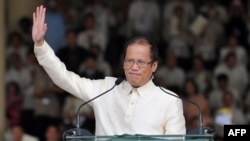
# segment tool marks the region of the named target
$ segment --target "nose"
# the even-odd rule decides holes
[[[139,68],[137,64],[137,62],[134,62],[132,66],[130,67],[134,70],[138,70]]]

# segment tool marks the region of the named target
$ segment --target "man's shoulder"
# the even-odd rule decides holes
[[[110,76],[106,76],[105,75],[104,80],[112,82],[116,81],[118,78],[119,77]]]
[[[171,100],[171,98],[175,99],[177,99],[175,98],[180,99],[179,95],[175,92],[166,88],[162,87],[160,88],[163,90],[159,90],[161,94],[165,94],[162,96],[165,97],[168,99],[170,98]]]

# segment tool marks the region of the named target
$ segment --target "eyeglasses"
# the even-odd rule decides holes
[[[135,63],[136,63],[139,68],[143,68],[147,67],[148,64],[152,64],[153,62],[154,61],[146,62],[142,60],[134,61],[136,60],[130,59],[125,59],[124,62],[125,65],[129,67],[133,66]]]

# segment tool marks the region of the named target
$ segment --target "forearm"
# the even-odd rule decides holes
[[[55,84],[64,90],[82,99],[88,99],[90,98],[86,95],[91,92],[91,88],[94,86],[90,85],[93,83],[83,83],[83,78],[81,78],[76,74],[67,70],[64,64],[61,62],[47,43],[45,40],[43,46],[35,47],[34,49],[37,59],[39,63],[45,70]],[[54,91],[57,88],[53,88]]]
[[[44,39],[41,39],[41,40],[34,42],[34,46],[37,47],[41,47],[44,43]]]

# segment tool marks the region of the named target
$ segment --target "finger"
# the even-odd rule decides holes
[[[48,30],[47,29],[47,24],[45,22],[44,27],[44,31]]]
[[[38,11],[38,16],[37,14],[38,18],[38,22],[42,21],[41,20],[42,12],[42,6],[43,5],[39,6]]]
[[[36,16],[34,15],[36,15],[34,11],[33,14],[33,26],[35,22],[36,24]]]
[[[38,8],[37,6],[35,12],[33,12],[33,24],[37,23],[37,15],[39,6]]]
[[[40,7],[42,6],[38,6],[36,10],[36,15],[35,13],[36,19],[37,24],[38,23],[40,19]]]
[[[44,24],[45,22],[45,16],[46,8],[43,8],[42,11],[41,19],[41,23]]]
[[[39,14],[40,16],[40,6],[37,6],[36,11],[34,17],[35,15],[35,21],[36,23],[39,22],[40,18]]]

